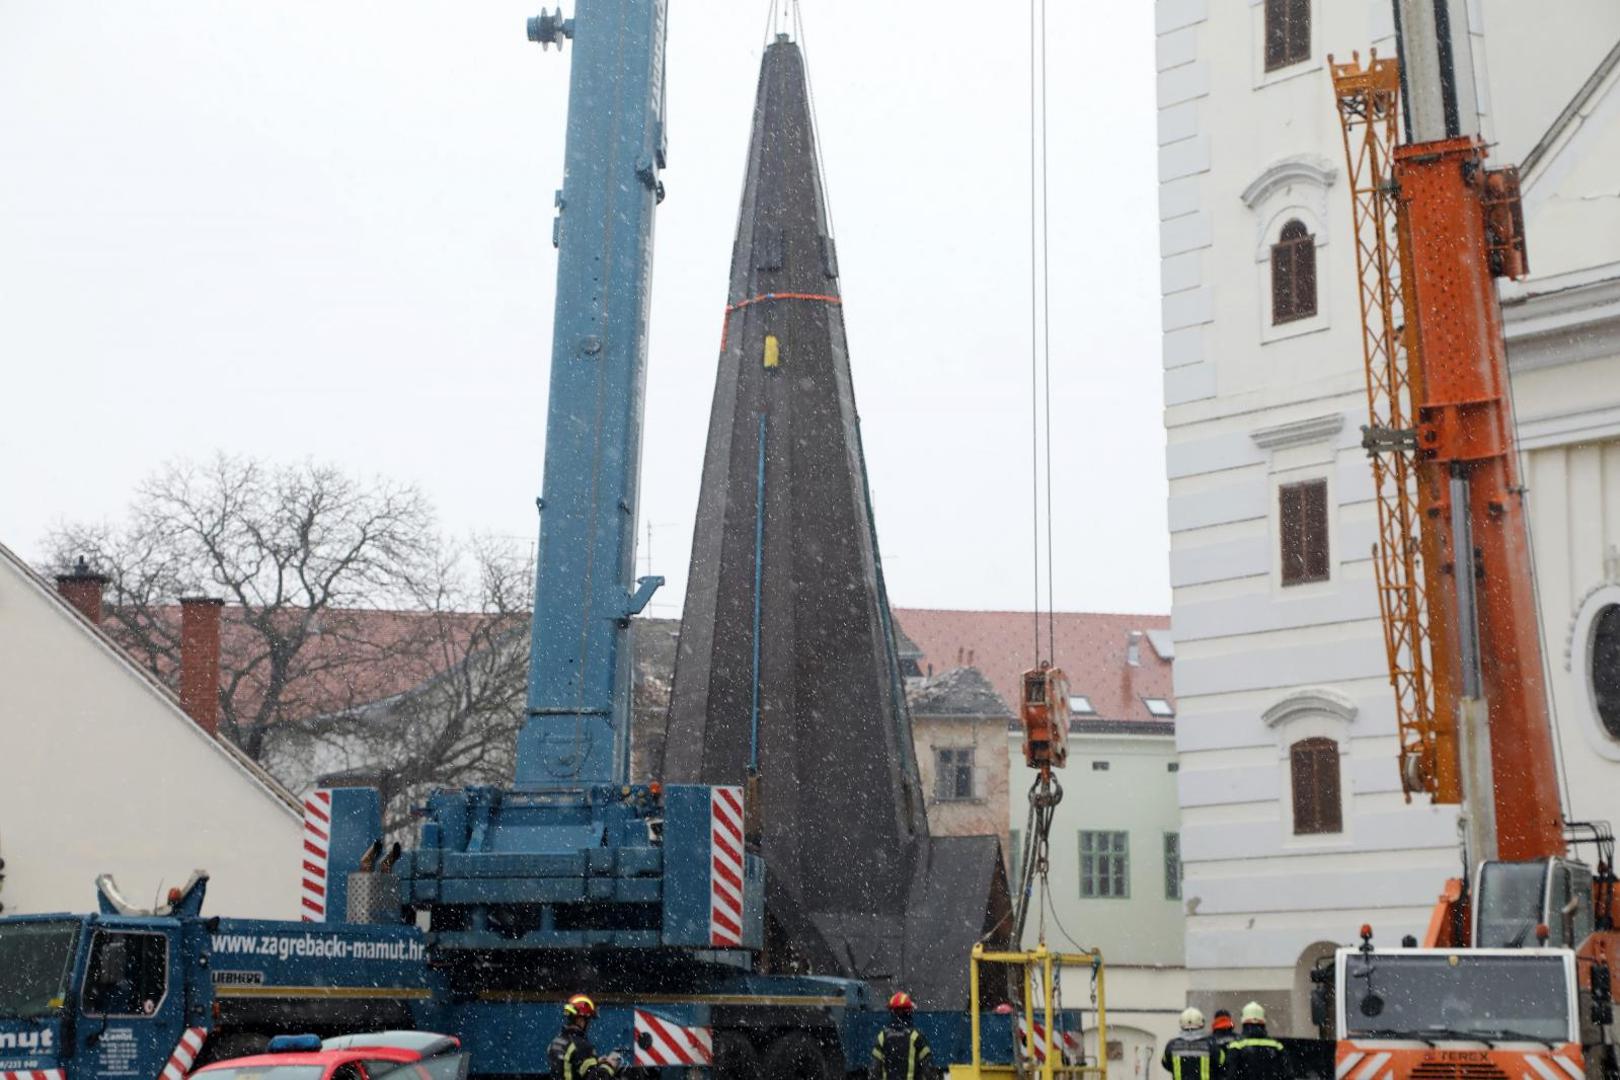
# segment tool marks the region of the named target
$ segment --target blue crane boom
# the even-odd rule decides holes
[[[556,198],[555,243],[559,250],[549,400],[526,717],[517,748],[516,781],[520,789],[562,784],[621,783],[628,777],[628,656],[624,644],[630,617],[641,611],[662,578],[642,577],[631,590],[640,462],[654,215],[663,190],[658,175],[665,162],[664,104],[665,0],[581,0],[572,19],[546,13],[529,21],[529,37],[545,46],[573,39],[564,179]]]

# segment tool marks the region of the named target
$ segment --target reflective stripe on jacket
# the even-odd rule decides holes
[[[879,1032],[872,1054],[874,1060],[873,1075],[877,1080],[917,1080],[931,1076],[931,1048],[921,1033],[914,1028],[892,1025]]]
[[[1161,1060],[1162,1066],[1172,1074],[1173,1080],[1194,1080],[1191,1069],[1187,1063],[1194,1059],[1198,1060],[1196,1080],[1211,1080],[1212,1048],[1207,1038],[1181,1036],[1172,1039],[1166,1044]]]
[[[547,1054],[551,1069],[551,1080],[599,1080],[613,1075],[612,1065],[598,1057],[590,1041],[581,1031],[566,1028],[550,1044]]]
[[[1287,1052],[1282,1043],[1265,1034],[1246,1034],[1223,1046],[1218,1064],[1223,1076],[1232,1080],[1289,1080]]]

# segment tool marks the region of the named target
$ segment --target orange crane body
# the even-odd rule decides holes
[[[1473,568],[1481,695],[1488,706],[1492,786],[1500,858],[1515,860],[1563,855],[1566,847],[1543,669],[1524,501],[1516,460],[1506,351],[1493,277],[1524,272],[1522,229],[1518,219],[1516,173],[1485,169],[1485,147],[1476,137],[1468,136],[1396,148],[1393,165],[1403,229],[1405,309],[1418,373],[1415,386],[1418,488],[1426,551],[1430,633],[1434,642],[1435,712],[1444,745],[1453,743],[1456,702],[1462,694],[1459,598],[1468,585],[1456,576]],[[1460,538],[1453,503],[1454,478],[1466,483],[1466,531]],[[1437,764],[1443,775],[1454,766],[1444,752]],[[1459,540],[1473,546],[1473,552],[1457,551]]]

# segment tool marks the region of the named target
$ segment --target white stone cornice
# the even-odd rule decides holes
[[[1283,158],[1271,164],[1244,189],[1239,197],[1249,209],[1254,210],[1263,203],[1275,192],[1294,183],[1306,183],[1325,191],[1330,190],[1336,178],[1336,168],[1322,156],[1306,154]]]
[[[1344,418],[1343,413],[1334,413],[1255,429],[1251,434],[1251,438],[1259,447],[1269,450],[1306,445],[1329,440],[1343,428]]]
[[[1263,722],[1269,727],[1274,729],[1295,719],[1307,716],[1325,716],[1347,723],[1353,721],[1359,712],[1358,706],[1348,697],[1340,692],[1327,687],[1310,687],[1293,692],[1266,710],[1262,715]]]
[[[1610,356],[1620,351],[1620,275],[1538,292],[1524,290],[1504,300],[1502,307],[1505,334],[1508,342],[1510,369],[1516,372]]]

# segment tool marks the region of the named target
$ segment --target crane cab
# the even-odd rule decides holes
[[[1044,771],[1065,766],[1067,757],[1067,737],[1070,719],[1068,682],[1062,670],[1044,664],[1024,672],[1021,681],[1020,718],[1024,733],[1024,756],[1027,767]]]
[[[1591,867],[1576,859],[1552,857],[1538,860],[1514,861],[1489,860],[1481,863],[1476,873],[1470,941],[1478,948],[1536,947],[1543,932],[1550,946],[1576,948],[1594,932],[1594,874]]]

